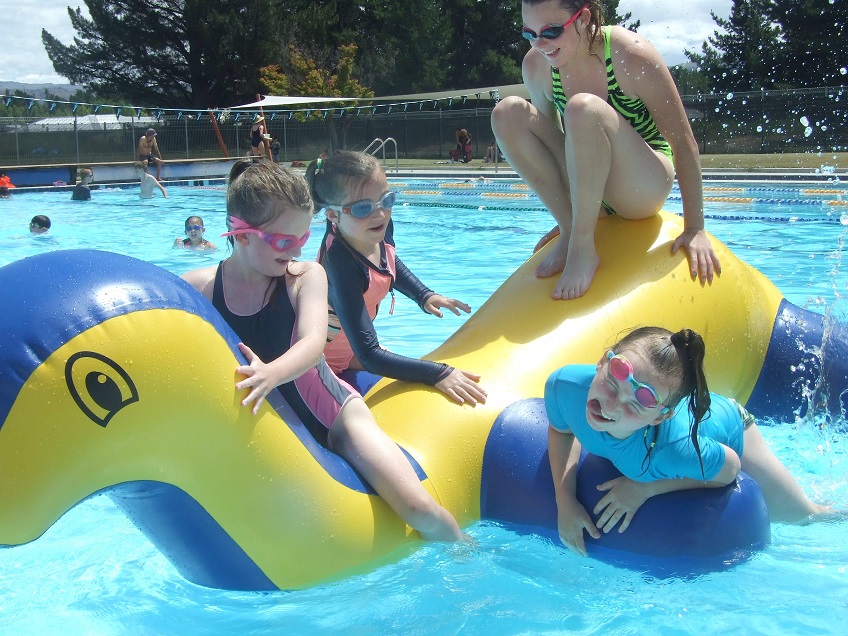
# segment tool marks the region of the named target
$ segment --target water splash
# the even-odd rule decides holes
[[[824,309],[822,341],[818,346],[806,343],[800,338],[795,339],[799,350],[811,356],[817,367],[814,384],[810,386],[809,380],[801,387],[804,402],[796,413],[796,424],[800,427],[822,430],[833,429],[845,429],[848,425],[847,414],[844,405],[848,396],[848,387],[831,387],[828,383],[828,368],[838,366],[841,361],[837,359],[831,360],[829,356],[836,356],[835,348],[827,344],[831,342],[836,342],[848,332],[848,299],[840,290],[839,277],[841,269],[842,256],[848,227],[838,237],[836,247],[825,258],[834,262],[827,275],[834,293],[834,299],[830,304],[823,298],[817,300],[817,304],[824,304]],[[842,225],[848,226],[848,214],[843,213],[841,220]],[[796,370],[803,371],[805,366],[801,363]],[[836,395],[830,395],[834,389],[840,392]]]

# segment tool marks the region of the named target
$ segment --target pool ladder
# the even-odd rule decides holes
[[[363,152],[375,155],[382,150],[382,164],[385,169],[386,155],[386,145],[390,143],[394,146],[395,162],[395,173],[399,173],[398,158],[398,152],[396,140],[393,138],[389,137],[384,140],[380,138],[375,138],[366,148]]]

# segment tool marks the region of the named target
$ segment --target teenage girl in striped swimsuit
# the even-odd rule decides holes
[[[581,297],[588,289],[600,262],[594,243],[594,233],[598,217],[613,213],[634,220],[651,217],[661,209],[672,187],[676,170],[684,207],[684,232],[673,241],[672,254],[682,247],[688,252],[691,277],[710,282],[721,267],[704,230],[702,185],[698,148],[675,84],[659,53],[642,37],[619,26],[603,26],[601,0],[523,0],[523,36],[532,44],[522,63],[523,78],[533,103],[517,97],[506,98],[495,107],[491,119],[499,145],[511,166],[531,186],[555,218],[558,225],[539,242],[537,249],[559,233],[559,241],[538,266],[536,276],[547,277],[562,273],[552,293],[554,300]]]

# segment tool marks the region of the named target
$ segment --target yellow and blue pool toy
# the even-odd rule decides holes
[[[106,492],[186,578],[200,585],[229,589],[264,590],[300,588],[372,568],[409,551],[419,539],[346,463],[316,442],[281,398],[272,398],[256,417],[240,405],[234,386],[239,356],[236,337],[209,303],[179,278],[154,265],[108,252],[78,250],[51,252],[0,267],[4,306],[0,321],[0,545],[13,546],[35,540],[68,510],[91,495]],[[551,281],[534,278],[536,256],[525,264],[452,336],[429,357],[481,373],[490,396],[485,406],[459,407],[428,387],[383,379],[366,394],[378,422],[407,453],[425,486],[465,526],[484,517],[555,535],[556,513],[546,451],[546,422],[539,400],[549,373],[567,363],[591,363],[624,330],[644,323],[701,331],[708,345],[707,372],[712,390],[739,399],[758,415],[792,419],[793,414],[830,399],[831,411],[840,412],[839,396],[847,386],[844,327],[826,326],[821,316],[790,305],[768,280],[713,239],[725,271],[711,286],[690,280],[684,255],[670,256],[670,244],[682,228],[679,218],[665,214],[637,223],[612,217],[599,222],[598,241],[602,264],[587,295],[571,302],[550,300]],[[590,553],[641,568],[657,561],[680,567],[726,567],[769,543],[768,514],[755,482],[743,476],[729,487],[655,497],[640,510],[629,530],[589,542]],[[578,478],[584,503],[610,467],[588,456]]]

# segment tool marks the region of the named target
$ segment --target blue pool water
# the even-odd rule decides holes
[[[848,555],[846,523],[773,527],[773,545],[738,567],[692,579],[658,579],[572,555],[549,541],[490,523],[478,523],[467,529],[477,543],[472,547],[425,545],[404,559],[364,575],[302,591],[258,594],[210,590],[186,582],[106,497],[95,497],[74,508],[35,543],[0,551],[0,634],[321,633],[373,634],[536,633],[842,633],[848,618]],[[443,183],[405,180],[394,182],[401,195],[394,214],[399,252],[409,267],[434,289],[479,307],[522,261],[552,220],[532,194],[515,182],[496,181]],[[792,303],[844,320],[847,278],[843,261],[848,193],[839,183],[810,186],[734,183],[706,185],[708,228],[738,255],[765,273]],[[171,248],[189,214],[204,217],[209,239],[223,246],[224,201],[222,188],[169,188],[170,199],[139,200],[136,190],[96,189],[91,202],[69,202],[69,192],[26,193],[0,202],[0,265],[47,250],[92,247],[140,257],[178,274],[216,262],[227,252],[190,252]],[[848,453],[844,436],[800,420],[764,428],[769,443],[814,499],[848,508]],[[423,355],[440,344],[465,320],[450,315],[441,320],[422,314],[412,303],[400,298],[394,315],[377,317],[382,344],[408,355]],[[30,237],[26,226],[34,214],[47,214],[55,224],[47,236]],[[315,256],[324,225],[318,218],[303,256]],[[674,191],[665,209],[680,213],[679,193]]]

